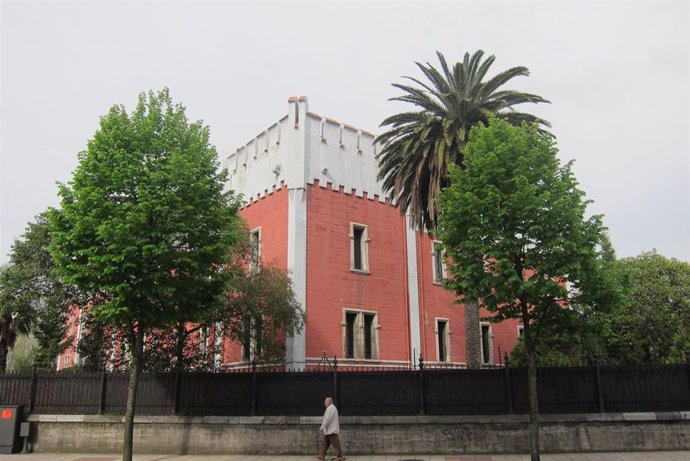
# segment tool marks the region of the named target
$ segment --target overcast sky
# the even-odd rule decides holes
[[[115,103],[133,110],[139,92],[168,86],[175,101],[184,103],[190,120],[202,119],[211,127],[212,141],[222,152],[240,146],[287,113],[288,96],[307,95],[311,110],[378,134],[382,119],[404,108],[387,100],[400,93],[390,85],[404,75],[422,77],[414,61],[437,63],[435,50],[443,52],[449,62],[461,60],[465,52],[480,49],[497,57],[490,75],[513,66],[527,65],[532,76],[512,80],[506,88],[538,93],[553,104],[523,108],[551,121],[563,161],[575,159],[575,173],[592,204],[591,213],[602,213],[619,256],[633,256],[654,248],[663,255],[690,261],[690,10],[688,1],[574,1],[277,2],[165,2],[35,2],[2,0],[1,113],[1,262],[5,262],[12,243],[37,213],[58,204],[56,181],[68,182],[77,164],[77,155],[98,128],[99,118]]]

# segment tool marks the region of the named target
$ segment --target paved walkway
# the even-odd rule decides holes
[[[557,454],[541,454],[541,461],[690,461],[690,451],[668,451],[664,452],[597,453]],[[347,457],[347,461],[529,461],[531,457],[527,454],[520,455],[454,455],[450,456],[438,455],[355,455]],[[263,456],[247,455],[134,455],[134,461],[316,461],[316,456],[302,456],[268,455]],[[34,454],[25,454],[0,455],[0,461],[120,461],[122,456],[115,454]]]

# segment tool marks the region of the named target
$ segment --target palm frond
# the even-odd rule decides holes
[[[376,157],[379,165],[377,177],[382,183],[384,191],[393,195],[402,213],[409,212],[414,223],[432,230],[437,217],[436,199],[448,181],[448,166],[452,163],[462,165],[464,148],[467,143],[472,126],[487,122],[493,113],[515,125],[525,121],[544,127],[550,126],[547,121],[533,115],[515,111],[513,106],[525,103],[548,103],[549,101],[538,95],[511,90],[498,90],[514,77],[530,75],[527,67],[513,67],[488,80],[484,80],[495,59],[493,55],[484,58],[484,52],[479,50],[471,54],[466,52],[462,61],[449,66],[443,54],[437,51],[437,55],[440,65],[439,70],[431,64],[415,63],[427,80],[422,80],[412,77],[403,77],[412,84],[393,83],[403,94],[390,99],[412,104],[419,110],[400,113],[386,118],[381,125],[389,128],[374,140],[382,146]]]

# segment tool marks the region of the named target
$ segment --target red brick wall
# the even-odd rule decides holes
[[[421,340],[424,360],[428,362],[433,362],[437,360],[436,336],[435,332],[436,324],[436,318],[448,318],[452,334],[450,335],[451,347],[451,362],[466,362],[465,331],[464,304],[453,304],[456,298],[455,294],[433,281],[432,240],[428,233],[417,233],[417,258],[419,270],[418,279],[420,295],[420,320]],[[518,320],[507,320],[500,323],[491,324],[493,363],[502,363],[504,352],[513,350],[518,338]],[[491,316],[488,311],[481,309],[479,318]]]
[[[245,221],[250,232],[260,226],[261,230],[261,260],[264,265],[272,264],[283,269],[287,269],[288,216],[288,189],[283,187],[247,205],[240,210],[240,215]],[[223,362],[229,363],[241,361],[241,347],[239,343],[226,340],[224,346]]]
[[[449,319],[450,335],[450,356],[451,362],[465,362],[465,330],[464,305],[454,304],[456,298],[454,294],[446,289],[441,285],[434,282],[433,277],[432,240],[427,232],[417,232],[417,255],[420,314],[420,325],[422,352],[424,360],[428,362],[435,362],[437,358],[436,318]]]
[[[77,306],[70,306],[65,327],[66,338],[69,338],[69,347],[58,357],[57,369],[60,370],[75,366],[75,360],[77,356],[77,346],[81,308]]]
[[[307,188],[307,299],[306,357],[319,359],[324,351],[331,357],[344,358],[343,341],[343,308],[378,312],[380,360],[387,361],[394,360],[409,361],[409,341],[406,274],[405,269],[405,222],[399,211],[388,204],[355,195],[320,187],[317,183]],[[368,248],[369,274],[365,275],[352,272],[350,266],[350,222],[366,225],[369,239]]]
[[[247,224],[250,231],[261,226],[261,259],[264,264],[272,263],[287,270],[288,213],[288,189],[284,187],[240,209],[240,214]]]

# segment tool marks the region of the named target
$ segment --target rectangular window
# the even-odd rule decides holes
[[[434,283],[441,283],[446,277],[446,255],[441,242],[437,241],[433,241],[432,262],[433,277]]]
[[[446,362],[450,361],[450,332],[448,326],[448,319],[437,319],[437,325],[436,332],[437,336],[437,340],[438,362]]]
[[[251,361],[251,319],[248,315],[243,318],[242,344],[242,361],[247,362]]]
[[[481,337],[482,359],[482,363],[486,364],[490,364],[492,361],[492,345],[491,324],[481,324]]]
[[[374,321],[375,315],[371,314],[363,313],[364,323],[364,359],[372,359],[373,355]]]
[[[251,272],[255,272],[259,269],[261,261],[261,228],[257,228],[250,233],[250,241],[249,268]]]
[[[260,359],[262,355],[262,347],[263,327],[264,321],[261,315],[248,315],[243,318],[242,351],[242,361],[247,362]]]
[[[520,325],[517,327],[518,337],[519,338],[523,338],[524,336],[524,326]]]
[[[366,226],[359,224],[351,223],[351,231],[350,235],[351,243],[351,270],[361,272],[368,272],[369,269],[368,264],[368,235]]]
[[[354,358],[355,344],[355,326],[357,317],[357,313],[351,312],[346,312],[345,353],[345,358]]]
[[[369,312],[346,310],[343,325],[343,346],[345,358],[370,360],[373,359],[378,359],[378,315],[374,312]]]
[[[450,362],[450,329],[448,326],[448,319],[436,319],[436,344],[438,347],[438,362]]]

